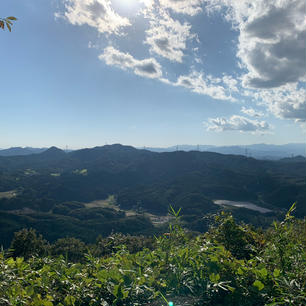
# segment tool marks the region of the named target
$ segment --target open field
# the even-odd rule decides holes
[[[116,205],[116,201],[114,195],[110,195],[107,199],[101,200],[95,200],[91,202],[87,203],[84,203],[85,207],[88,208],[111,208],[117,210],[117,211],[121,209],[118,207],[120,206]]]
[[[138,212],[134,210],[126,210],[122,209],[117,205],[116,200],[114,195],[110,195],[107,199],[101,200],[97,200],[87,203],[84,204],[86,208],[94,208],[98,207],[103,208],[109,208],[113,209],[117,211],[121,210],[124,211],[127,217],[132,216],[139,215],[143,215],[149,218],[153,224],[154,225],[156,226],[164,224],[170,221],[171,217],[171,216],[167,215],[161,216],[163,215],[157,215],[150,213],[145,212],[141,213]]]
[[[17,196],[17,190],[10,190],[12,191],[0,192],[0,199],[5,198],[9,199],[13,198]]]

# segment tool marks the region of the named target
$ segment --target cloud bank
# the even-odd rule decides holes
[[[242,87],[249,89],[248,96],[252,96],[261,106],[266,106],[268,110],[277,117],[283,119],[291,119],[297,122],[306,122],[306,94],[305,90],[306,70],[306,4],[304,0],[278,0],[274,1],[256,0],[243,0],[239,1],[221,0],[207,0],[206,12],[225,12],[224,18],[232,23],[234,29],[239,32],[237,51],[237,56],[242,70],[247,71],[241,75]]]
[[[239,32],[238,50],[237,55],[243,66],[248,72],[244,75],[243,82],[246,87],[259,88],[272,88],[279,87],[286,84],[301,81],[305,76],[305,67],[306,63],[305,44],[306,33],[305,0],[285,0],[271,1],[259,0],[255,1],[247,0],[234,1],[224,0],[213,0],[208,2],[207,10],[219,10],[226,9],[226,13],[225,18],[233,23],[233,25]]]

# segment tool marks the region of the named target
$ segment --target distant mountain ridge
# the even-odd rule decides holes
[[[282,145],[278,145],[266,144],[260,144],[245,145],[225,146],[201,145],[180,145],[163,148],[145,147],[145,149],[155,152],[162,152],[185,151],[206,151],[224,154],[243,155],[248,157],[252,157],[258,159],[269,159],[274,160],[291,157],[298,156],[302,156],[306,157],[306,143],[291,143]]]
[[[4,149],[0,149],[0,156],[22,156],[34,154],[39,154],[50,149],[51,148],[44,148],[46,147],[41,148],[27,147],[10,147],[12,148]],[[73,150],[62,150],[65,152],[70,152]],[[54,146],[50,147],[53,148],[57,148]]]
[[[12,148],[4,149],[0,149],[0,156],[17,156],[21,155],[21,156],[33,154],[38,154],[43,152],[47,150],[47,148],[42,148],[24,147],[10,147]]]
[[[180,145],[161,148],[163,147],[143,147],[141,148],[149,151],[161,153],[162,152],[187,151],[204,151],[224,154],[241,155],[258,159],[277,160],[285,158],[291,158],[297,156],[301,156],[306,157],[306,143],[292,143],[281,145],[263,144],[241,145],[225,146],[203,145]],[[41,153],[51,149],[45,148],[21,147],[14,147],[0,150],[0,156],[22,156]],[[79,151],[84,152],[76,154],[82,154],[89,150],[93,150],[91,154],[95,154],[98,152],[108,150],[112,146],[116,146],[118,150],[119,143],[114,145],[99,146],[92,148],[88,148],[77,150],[61,150],[64,152],[68,152]]]

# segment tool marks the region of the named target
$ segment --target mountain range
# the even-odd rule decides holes
[[[186,151],[204,151],[225,154],[244,155],[248,157],[252,157],[257,159],[261,159],[276,160],[278,159],[296,156],[302,156],[306,157],[306,143],[293,143],[280,145],[266,144],[262,144],[226,146],[200,145],[180,145],[162,148],[154,147],[144,147],[144,149],[154,152],[163,152]],[[17,147],[13,147],[6,149],[0,149],[0,156],[9,156],[26,155],[42,153],[44,151],[48,148]],[[65,150],[65,152],[70,152],[73,150]]]
[[[147,147],[146,149],[151,151],[158,152],[171,152],[180,150],[185,151],[206,151],[219,153],[224,154],[244,155],[248,157],[252,157],[258,159],[266,159],[275,160],[288,157],[297,156],[306,156],[306,143],[293,143],[281,145],[266,144],[261,144],[227,146],[198,145],[181,145],[173,146],[165,148],[161,148]]]
[[[11,156],[26,155],[42,153],[44,151],[48,149],[46,148],[41,148],[23,147],[10,147],[12,148],[4,149],[0,149],[0,156]]]

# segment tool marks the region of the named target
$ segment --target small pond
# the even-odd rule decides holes
[[[265,208],[261,207],[250,202],[238,201],[220,200],[213,200],[214,204],[219,205],[227,205],[237,207],[241,207],[256,211],[257,211],[261,213],[265,213],[272,212],[272,210]]]

